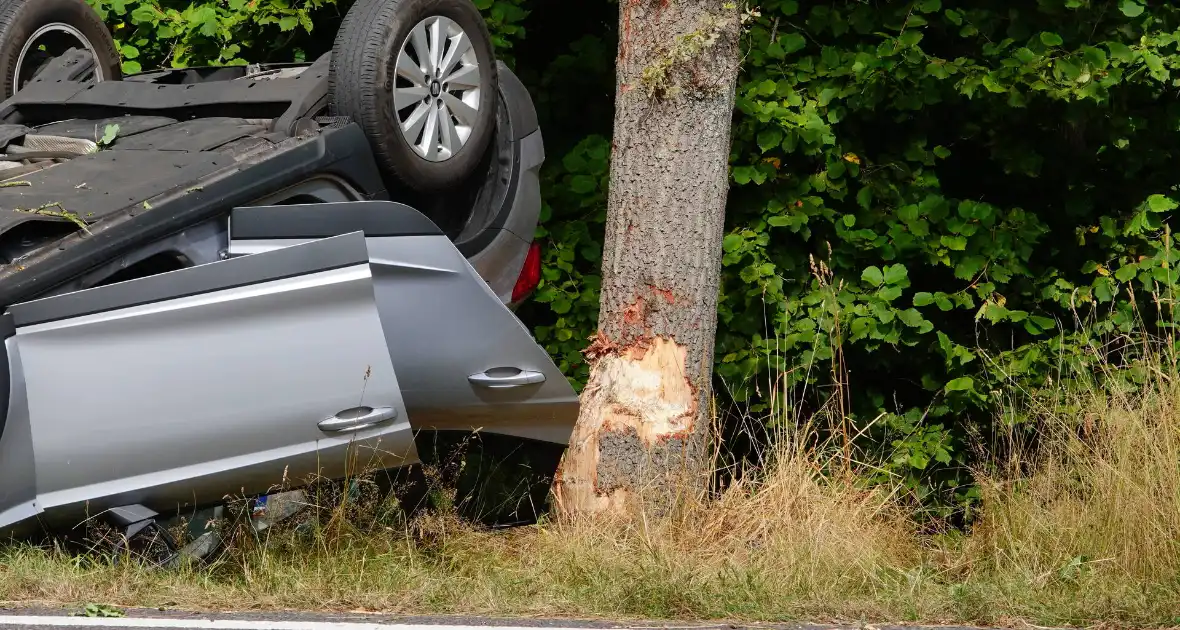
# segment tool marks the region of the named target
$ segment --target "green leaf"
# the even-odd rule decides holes
[[[877,296],[886,302],[892,302],[901,296],[902,290],[899,286],[887,285],[877,290]]]
[[[283,32],[290,31],[296,28],[299,24],[298,18],[295,16],[287,16],[279,19],[279,27]]]
[[[733,174],[734,180],[737,184],[742,185],[746,184],[755,179],[757,172],[755,168],[751,166],[741,166],[733,168]]]
[[[570,180],[570,190],[577,194],[587,194],[595,190],[597,186],[597,180],[589,175],[583,175],[579,174],[573,176]]]
[[[1026,47],[1021,47],[1015,51],[1014,56],[1017,60],[1024,64],[1028,64],[1035,60],[1038,56],[1033,51]]]
[[[1131,280],[1137,275],[1139,268],[1137,264],[1131,263],[1119,268],[1114,274],[1115,278],[1121,282],[1126,282]]]
[[[844,216],[842,220],[843,224],[847,227],[850,228],[854,226],[856,222],[856,216],[849,214]]]
[[[1055,320],[1046,317],[1033,315],[1028,320],[1034,324],[1042,330],[1050,330],[1056,327],[1056,324]]]
[[[912,328],[919,328],[925,321],[920,312],[913,308],[898,312],[898,318],[906,325]]]
[[[788,55],[806,48],[806,39],[801,35],[797,33],[788,33],[779,40],[785,54]]]
[[[1052,32],[1042,32],[1040,35],[1040,39],[1043,44],[1050,47],[1055,47],[1063,45],[1063,40],[1060,35]]]
[[[913,304],[916,307],[923,307],[934,303],[934,296],[928,292],[919,292],[914,295]]]
[[[1143,56],[1144,61],[1152,75],[1161,79],[1166,77],[1166,73],[1163,61],[1158,55],[1150,52],[1145,52]]]
[[[965,391],[972,390],[974,386],[974,382],[972,377],[964,376],[952,380],[945,385],[945,389],[949,392],[960,391]]]
[[[1153,194],[1147,198],[1148,209],[1152,212],[1158,213],[1167,212],[1176,209],[1178,206],[1177,202],[1166,196],[1158,194]]]
[[[933,152],[938,158],[945,159],[949,157],[952,154],[950,150],[940,144],[939,146],[934,147]]]
[[[1123,63],[1127,63],[1133,60],[1134,57],[1132,49],[1120,42],[1115,41],[1105,42],[1112,58]]]
[[[131,13],[131,19],[133,23],[140,24],[153,24],[164,15],[151,4],[144,3],[137,6]]]
[[[947,9],[944,14],[948,20],[953,24],[957,26],[961,26],[963,22],[962,14],[958,11],[951,9]]]
[[[898,38],[898,43],[901,48],[911,48],[916,46],[923,38],[923,34],[915,29],[904,33]]]
[[[777,127],[770,127],[760,132],[757,137],[757,142],[762,152],[765,153],[770,150],[777,147],[781,142],[783,137],[783,133],[781,129]]]
[[[1122,0],[1119,6],[1120,10],[1125,16],[1134,18],[1140,16],[1144,11],[1144,6],[1135,0]]]
[[[858,191],[856,199],[859,206],[866,210],[871,209],[873,197],[873,192],[871,188],[867,186],[865,186]]]
[[[897,284],[907,279],[908,277],[908,270],[904,265],[899,264],[884,267],[884,283],[892,285]]]
[[[884,275],[880,268],[874,266],[870,266],[863,271],[861,278],[864,282],[872,286],[880,286],[884,281]]]
[[[744,246],[745,240],[741,235],[735,234],[727,234],[723,240],[723,249],[727,252],[733,252]]]
[[[105,126],[103,134],[98,143],[101,146],[107,146],[114,142],[120,129],[119,124],[109,124]]]
[[[967,241],[966,237],[958,235],[945,235],[940,238],[941,244],[951,250],[956,251],[963,251],[966,249]]]

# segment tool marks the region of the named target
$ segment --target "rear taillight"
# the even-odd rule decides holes
[[[511,299],[513,303],[519,302],[529,296],[537,287],[541,278],[541,250],[539,244],[535,242],[530,247],[520,274],[513,290]]]

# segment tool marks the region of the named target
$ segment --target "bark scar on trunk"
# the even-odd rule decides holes
[[[671,305],[675,303],[674,295],[672,289],[660,288],[653,285],[649,285],[650,290],[655,294],[663,298],[667,304]]]
[[[687,348],[670,339],[661,337],[644,344],[626,348],[621,354],[604,357],[596,367],[602,380],[606,406],[602,426],[607,430],[619,432],[631,428],[648,447],[672,437],[683,435],[692,431],[697,408],[697,396],[686,370]]]
[[[699,398],[686,370],[687,348],[669,338],[659,337],[602,354],[594,364],[590,380],[594,385],[583,392],[582,411],[562,464],[556,491],[558,501],[577,510],[605,510],[626,499],[633,491],[623,488],[598,489],[601,435],[605,432],[634,433],[645,454],[668,441],[693,433]],[[594,343],[605,351],[606,337],[599,337]]]
[[[640,326],[646,319],[646,303],[643,297],[639,295],[633,303],[624,309],[623,314],[623,319],[624,323],[630,326]]]

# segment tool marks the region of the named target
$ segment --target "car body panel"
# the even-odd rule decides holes
[[[0,531],[36,516],[41,512],[36,500],[35,465],[23,370],[14,336],[16,331],[10,328],[8,337],[4,342],[7,369],[10,375],[6,409],[0,411],[6,413],[0,432]],[[7,324],[11,327],[11,316],[6,316]]]
[[[286,480],[300,480],[310,473],[339,479],[351,466],[389,468],[417,462],[417,455],[374,296],[373,277],[362,233],[355,233],[309,243],[293,249],[228,260],[14,306],[15,339],[26,384],[38,508],[75,518],[81,508],[98,509],[136,503],[161,511],[222,501],[227,493],[259,494]],[[393,411],[382,424],[338,433],[322,431],[319,423],[341,412],[363,406]],[[21,438],[5,429],[2,444]]]
[[[377,303],[411,423],[415,430],[478,430],[567,445],[578,411],[578,398],[570,383],[526,328],[444,235],[426,228],[430,223],[411,207],[389,202],[238,208],[231,215],[229,255],[253,255],[278,250],[329,236],[336,230],[362,230],[366,235]],[[477,375],[488,373],[511,375],[516,372],[536,373],[540,382],[508,386]]]

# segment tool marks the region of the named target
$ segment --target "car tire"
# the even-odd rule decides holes
[[[349,117],[364,129],[380,166],[392,189],[406,189],[419,193],[442,192],[464,184],[477,172],[495,131],[498,76],[491,38],[484,20],[470,0],[358,0],[346,15],[334,43],[329,76],[331,110],[336,115]],[[430,46],[445,29],[449,36],[440,46]],[[453,54],[462,45],[461,54]],[[436,54],[442,63],[432,60]]]
[[[0,81],[0,97],[7,99],[29,80],[33,78],[44,63],[72,48],[84,48],[93,54],[95,63],[93,79],[101,80],[117,80],[121,78],[121,60],[111,34],[100,16],[83,0],[0,0]],[[38,51],[42,44],[46,46],[46,51]]]

